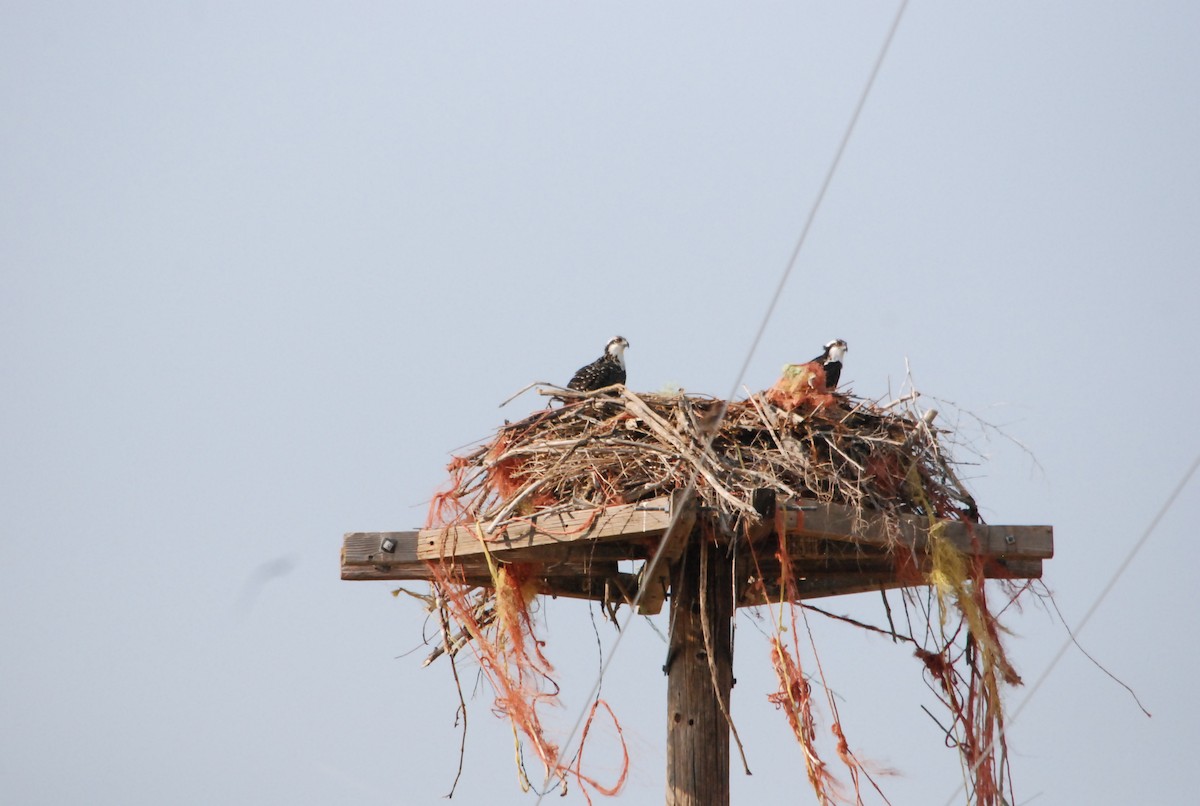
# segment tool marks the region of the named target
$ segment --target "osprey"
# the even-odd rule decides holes
[[[607,344],[603,355],[595,361],[579,369],[567,385],[567,388],[579,391],[591,391],[615,384],[624,384],[626,380],[626,370],[624,360],[624,351],[630,345],[624,337],[614,336]]]
[[[827,390],[835,389],[839,381],[842,368],[842,361],[848,349],[847,341],[840,339],[836,339],[825,344],[823,353],[813,359],[811,363],[818,363],[824,368]]]

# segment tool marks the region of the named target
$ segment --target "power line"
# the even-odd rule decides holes
[[[799,256],[816,216],[839,165],[892,42],[909,1],[902,0],[843,135],[836,152],[807,216],[796,243],[739,372],[727,400],[733,397],[740,386],[785,287],[798,261]]]
[[[1022,711],[1044,683],[1086,626],[1088,622],[1142,549],[1200,466],[1199,453],[1180,481],[1167,498],[1141,536],[1121,563],[1073,631],[1067,630],[1070,634],[1046,668],[1029,689],[1025,697],[1008,717],[1005,730],[1010,728]],[[991,751],[995,743],[994,738],[985,748],[971,773],[975,773],[978,767]],[[959,784],[944,806],[952,806],[965,784]]]
[[[727,412],[729,402],[737,393],[790,277],[794,270],[813,223],[848,145],[869,95],[882,66],[908,4],[908,0],[902,0],[881,47],[833,158],[811,206],[798,238],[730,391],[722,405],[708,438],[709,444],[714,439]],[[605,674],[615,655],[623,637],[642,600],[645,588],[641,587],[635,597],[601,668],[598,678],[585,702],[589,703],[596,698]],[[653,579],[667,544],[664,539],[643,570],[644,579]],[[570,746],[590,709],[586,703],[563,745],[565,751]],[[546,795],[550,777],[549,773],[544,780],[535,806],[539,806]],[[683,500],[687,500],[694,491],[696,476],[694,471],[685,490]],[[680,507],[671,514],[668,532],[673,528],[684,507]]]

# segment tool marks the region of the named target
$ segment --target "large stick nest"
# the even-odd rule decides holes
[[[840,503],[886,515],[908,514],[979,521],[975,503],[959,481],[931,423],[935,412],[919,412],[914,395],[885,406],[844,394],[781,394],[778,386],[735,402],[687,394],[639,394],[619,386],[589,393],[555,390],[563,405],[542,410],[500,428],[494,439],[451,463],[452,488],[436,498],[429,525],[492,520],[497,527],[510,519],[541,513],[639,502],[686,486],[693,480],[700,503],[721,513],[757,519],[752,503],[754,490],[765,488],[787,497]]]
[[[943,446],[954,436],[933,426],[936,412],[918,409],[916,392],[885,405],[825,389],[823,374],[806,365],[793,365],[771,389],[734,402],[687,394],[638,394],[619,385],[594,392],[542,390],[561,402],[500,428],[494,438],[451,462],[451,487],[434,498],[428,526],[473,522],[494,535],[511,522],[553,512],[632,504],[689,488],[729,533],[762,517],[753,505],[762,489],[779,499],[844,504],[858,513],[854,530],[879,522],[894,528],[902,515],[979,522],[976,504],[960,482]],[[909,636],[889,633],[916,646],[931,687],[950,711],[952,731],[978,803],[999,803],[1008,773],[999,685],[1019,683],[999,640],[1000,628],[987,606],[982,559],[969,564],[947,541],[934,541],[928,560],[932,593],[923,606],[929,626]],[[550,770],[565,776],[572,768],[545,737],[536,709],[546,696],[529,683],[549,676],[527,606],[537,587],[528,585],[530,566],[490,564],[492,586],[454,575],[451,557],[436,566],[430,608],[441,607],[445,646],[451,656],[470,639],[497,694],[497,708],[507,713]],[[838,802],[828,769],[815,753],[816,728],[798,645],[786,649],[782,619],[772,646],[781,691],[772,700],[783,705],[808,761],[809,776],[821,802]],[[781,585],[770,598],[798,607],[795,571],[780,533],[779,554],[752,553],[759,582],[778,573]],[[861,803],[858,759],[838,750],[852,770],[855,800]],[[858,575],[878,557],[855,554],[852,565]],[[841,748],[847,744],[835,712],[833,732]],[[896,572],[900,566],[883,561],[881,574]],[[589,586],[582,589],[592,599],[597,591]]]

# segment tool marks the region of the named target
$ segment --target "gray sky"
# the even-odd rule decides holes
[[[439,803],[457,767],[456,699],[447,666],[420,669],[421,610],[385,585],[338,581],[342,532],[419,526],[451,450],[542,404],[534,395],[496,405],[530,380],[564,380],[615,332],[629,338],[630,386],[729,392],[894,14],[894,4],[267,3],[107,4],[4,3],[0,23],[0,562],[0,797],[17,804]],[[1195,317],[1200,209],[1200,12],[1193,3],[912,3],[745,382],[756,389],[836,335],[851,343],[843,384],[870,398],[899,390],[908,360],[919,388],[1001,427],[1037,457],[962,418],[962,435],[984,456],[968,480],[991,523],[1053,523],[1058,550],[1045,579],[1072,624],[1085,613],[1199,451]],[[1172,803],[1192,796],[1200,723],[1190,557],[1200,498],[1192,483],[1081,635],[1088,651],[1140,694],[1153,719],[1077,651],[1069,652],[1010,729],[1019,803]],[[813,622],[852,748],[901,774],[884,784],[894,804],[945,803],[960,781],[958,761],[919,706],[930,701],[909,652],[846,627]],[[765,639],[741,614],[733,708],[755,775],[733,777],[734,802],[811,802],[798,748],[766,696],[773,688]],[[604,683],[634,756],[623,804],[662,802],[665,725],[664,645],[647,624],[635,622]],[[481,692],[472,700],[465,772],[455,803],[530,804],[514,780],[510,731]],[[549,657],[559,668],[565,707],[552,719],[565,735],[595,679],[597,634],[586,606],[555,601],[544,608]],[[1067,635],[1034,601],[1010,621],[1009,652],[1028,683],[1039,677]],[[878,622],[877,597],[849,597],[825,605]],[[601,729],[588,749],[598,775],[616,772]]]

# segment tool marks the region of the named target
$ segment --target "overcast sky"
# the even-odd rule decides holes
[[[543,404],[534,394],[496,406],[530,380],[564,381],[616,332],[629,338],[629,386],[649,392],[670,384],[723,397],[732,387],[896,11],[895,3],[35,3],[0,3],[0,801],[24,804],[435,804],[449,790],[457,765],[456,694],[445,662],[422,670],[424,614],[388,584],[338,580],[342,533],[418,527],[452,450]],[[1200,210],[1200,10],[1194,3],[912,2],[744,383],[765,388],[784,362],[809,359],[831,337],[851,344],[842,385],[869,399],[895,394],[907,371],[975,453],[965,474],[990,523],[1053,523],[1057,550],[1044,579],[1072,625],[1085,614],[1199,452],[1196,316]],[[1180,803],[1193,796],[1200,734],[1193,560],[1200,495],[1191,483],[1080,636],[1087,651],[1139,694],[1153,718],[1078,651],[1070,651],[1010,726],[1018,803]],[[817,645],[854,751],[899,773],[882,784],[896,805],[947,803],[960,782],[959,761],[920,706],[931,702],[910,652],[846,626],[814,621]],[[733,775],[734,802],[812,803],[798,746],[766,697],[774,688],[766,643],[750,613],[739,614],[734,712],[754,776]],[[648,623],[634,621],[603,686],[630,743],[632,774],[620,803],[661,803],[665,760],[665,645]],[[543,606],[548,657],[559,667],[564,706],[550,721],[565,737],[616,634],[581,602]],[[465,664],[471,727],[456,803],[532,804],[515,782],[511,733]],[[1010,619],[1009,654],[1028,683],[1039,678],[1067,636],[1053,612],[1033,601]],[[855,595],[823,604],[879,623],[879,597]],[[614,775],[611,732],[599,731],[589,746],[597,776]],[[1023,449],[958,410],[1000,427]],[[1008,692],[1013,710],[1029,687]]]

